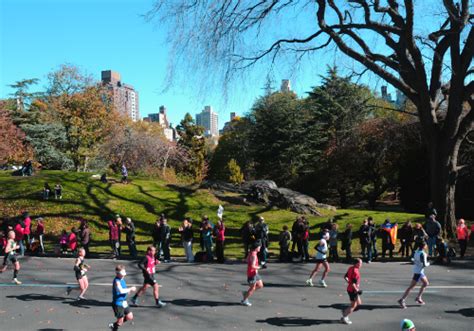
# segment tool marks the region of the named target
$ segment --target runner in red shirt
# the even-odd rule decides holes
[[[247,277],[249,288],[247,291],[242,292],[243,296],[243,300],[241,302],[242,305],[249,306],[253,305],[248,301],[249,297],[253,295],[256,290],[263,288],[263,282],[258,272],[260,268],[258,259],[257,255],[261,248],[262,244],[260,240],[256,240],[253,244],[249,255],[247,261]]]
[[[344,277],[344,278],[348,284],[347,289],[348,294],[351,302],[351,305],[343,311],[341,322],[345,324],[352,324],[348,317],[362,302],[360,296],[362,295],[362,291],[360,289],[360,275],[359,270],[362,264],[362,259],[356,259],[354,265],[349,268]]]
[[[149,246],[145,257],[138,265],[141,270],[142,270],[144,278],[144,284],[139,290],[133,297],[131,301],[133,306],[138,306],[137,299],[138,301],[138,297],[145,293],[148,287],[152,286],[156,305],[159,308],[166,306],[166,303],[162,302],[159,297],[159,285],[155,279],[154,275],[156,271],[155,266],[161,262],[156,258],[156,248],[153,246]]]

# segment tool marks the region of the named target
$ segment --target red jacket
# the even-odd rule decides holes
[[[21,225],[22,224],[17,223],[14,228],[15,236],[15,240],[18,241],[23,240],[24,236],[24,230]]]
[[[68,246],[71,251],[74,251],[77,247],[77,237],[75,233],[71,232],[69,235],[68,240]]]
[[[24,235],[29,235],[31,230],[31,219],[30,217],[26,217],[24,221],[24,226],[25,224],[24,232],[23,230]]]
[[[119,240],[119,228],[117,224],[118,223],[112,222],[114,221],[110,221],[108,222],[109,230],[109,240]]]

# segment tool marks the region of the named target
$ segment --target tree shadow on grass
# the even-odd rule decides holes
[[[207,300],[185,299],[176,299],[168,302],[170,303],[177,306],[190,307],[200,307],[205,306],[209,307],[228,306],[237,306],[241,303],[233,302],[211,301]]]
[[[459,314],[466,317],[474,317],[474,308],[465,308],[455,311],[445,311],[446,313],[451,314]]]
[[[305,327],[314,325],[331,324],[340,324],[340,320],[322,319],[307,319],[299,317],[272,317],[264,320],[256,320],[257,323],[264,323],[269,324],[274,326],[285,327]]]
[[[95,307],[111,307],[111,302],[105,302],[92,299],[78,300],[71,298],[65,297],[31,293],[32,294],[14,295],[7,296],[7,298],[12,298],[23,301],[27,302],[38,301],[59,301],[64,304],[68,304],[72,306],[77,307],[88,309]]]

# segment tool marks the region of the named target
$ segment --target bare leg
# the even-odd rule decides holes
[[[329,263],[326,260],[324,263],[323,261],[324,270],[321,280],[324,280],[328,273],[329,273],[330,269]]]
[[[310,279],[311,279],[316,275],[320,268],[321,264],[322,263],[317,263],[315,267],[311,273],[309,280]]]
[[[405,300],[408,296],[412,289],[416,286],[417,282],[414,280],[412,280],[409,287],[406,290],[401,299],[401,300]]]
[[[422,301],[422,295],[425,289],[429,284],[427,277],[426,276],[422,278],[421,277],[422,284],[417,297],[418,300]]]
[[[155,285],[153,287],[153,292],[155,300],[158,300],[159,298],[159,286],[156,282]]]

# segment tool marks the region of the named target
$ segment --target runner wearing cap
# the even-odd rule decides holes
[[[402,309],[407,309],[406,305],[405,300],[411,291],[417,284],[420,280],[422,282],[419,293],[415,300],[415,301],[421,305],[424,305],[425,303],[422,299],[422,295],[425,289],[429,284],[428,279],[424,273],[424,268],[430,265],[427,261],[427,255],[424,250],[427,246],[426,242],[421,242],[417,250],[414,255],[413,262],[414,260],[413,271],[414,274],[411,282],[409,286],[406,290],[403,296],[398,301]]]
[[[329,233],[325,232],[322,237],[322,238],[318,244],[315,248],[317,250],[316,257],[316,265],[312,271],[309,278],[305,281],[308,286],[314,286],[312,280],[319,270],[322,264],[324,267],[324,271],[321,278],[319,282],[319,286],[323,287],[327,287],[325,279],[330,270],[329,264],[327,260],[327,254],[328,250],[327,241],[329,238]]]

